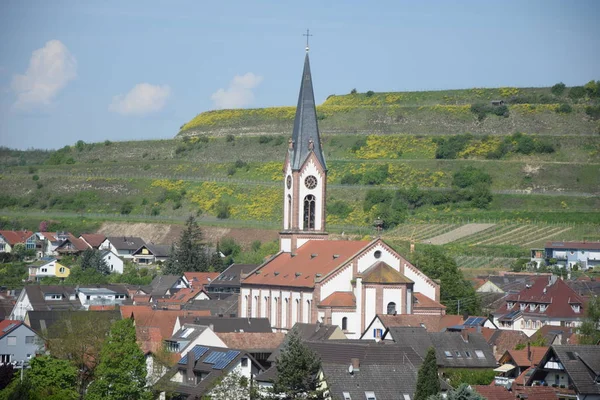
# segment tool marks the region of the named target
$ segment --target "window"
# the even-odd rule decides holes
[[[378,250],[374,252],[374,256],[377,260],[378,259],[381,257],[382,253],[380,250]]]
[[[376,400],[376,397],[374,392],[370,391],[371,392],[365,392],[365,394],[366,400]]]
[[[47,268],[41,268],[41,272],[47,272]]]
[[[455,354],[456,358],[460,358],[462,357],[460,352],[459,351],[455,351]]]
[[[343,396],[344,400],[352,400],[351,397],[350,393],[348,392],[343,392]]]
[[[26,344],[33,344],[34,342],[34,336],[26,336],[25,341]]]
[[[248,365],[248,358],[245,358],[245,357],[241,359],[241,366],[243,367],[247,367]]]
[[[7,341],[7,345],[10,346],[16,346],[16,336],[8,336]]]
[[[483,351],[479,350],[475,350],[475,355],[476,353],[477,358],[485,359],[485,355],[484,355]]]
[[[396,315],[396,304],[393,302],[389,302],[387,306],[387,314],[390,315]]]
[[[342,330],[347,330],[347,317],[343,317],[342,320]]]
[[[0,243],[0,251],[4,251],[5,249],[5,243]]]
[[[467,358],[472,358],[471,353],[469,351],[465,351],[465,354]]]
[[[11,355],[9,354],[4,354],[0,355],[0,362],[4,364],[12,362],[11,361]]]
[[[444,353],[447,359],[448,358],[452,358],[453,356],[451,351],[444,351]]]
[[[383,333],[383,330],[381,329],[374,329],[373,333],[373,337],[376,338],[381,338]]]
[[[60,273],[64,273],[65,272],[65,268],[64,267],[60,267],[59,270]]]
[[[27,359],[31,359],[32,355],[31,354],[27,354],[26,358],[27,356]]]
[[[547,305],[540,305],[540,312],[545,312],[545,311],[547,307]]]
[[[307,195],[304,199],[304,230],[311,230],[315,229],[315,204],[316,200],[314,195]]]

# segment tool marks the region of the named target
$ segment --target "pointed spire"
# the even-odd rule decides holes
[[[292,138],[293,144],[293,148],[291,156],[292,168],[296,170],[300,168],[310,153],[314,152],[322,167],[326,169],[325,159],[322,153],[321,142],[317,120],[317,116],[314,97],[308,51],[305,56],[304,66],[297,108],[295,118]]]

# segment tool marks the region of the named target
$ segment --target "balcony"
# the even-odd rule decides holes
[[[494,384],[497,386],[503,386],[507,388],[509,388],[512,384],[515,378],[510,378],[502,376],[495,376],[494,380]]]

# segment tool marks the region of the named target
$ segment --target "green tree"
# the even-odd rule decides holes
[[[552,86],[551,90],[552,94],[557,95],[555,96],[560,96],[564,93],[566,86],[563,82],[560,82]]]
[[[438,394],[441,390],[440,381],[439,381],[437,364],[435,348],[430,347],[427,352],[426,356],[420,368],[419,368],[414,399],[415,400],[427,400],[429,396]]]
[[[123,400],[152,399],[152,394],[146,387],[146,369],[145,358],[136,341],[135,328],[131,319],[127,318],[114,323],[112,327],[108,338],[102,349],[94,381],[90,384],[85,399],[94,400]]]
[[[183,231],[176,245],[172,247],[170,256],[165,263],[163,270],[164,274],[181,275],[185,272],[191,272],[193,271],[204,272],[208,271],[210,264],[210,260],[208,256],[206,247],[202,240],[202,233],[196,221],[194,216],[190,216],[187,220]]]
[[[321,362],[319,357],[310,349],[306,345],[302,343],[298,332],[292,330],[287,337],[287,341],[276,361],[277,377],[273,387],[273,391],[278,398],[289,399],[320,399],[324,397],[319,387],[319,380],[318,375],[321,368]]]
[[[428,400],[485,400],[483,397],[471,389],[470,389],[468,384],[464,383],[457,388],[451,390],[446,393],[446,398],[440,393],[433,396],[430,396]]]
[[[60,359],[49,356],[40,356],[32,359],[30,363],[30,369],[27,374],[32,386],[33,390],[39,394],[44,399],[60,400],[79,399],[79,394],[77,388],[77,380],[78,370],[68,360]]]
[[[101,274],[106,275],[110,274],[110,268],[102,257],[101,252],[95,249],[86,249],[82,254],[79,259],[79,265],[83,271],[90,269],[94,270]]]
[[[447,312],[453,314],[460,314],[467,313],[471,315],[481,315],[480,301],[474,288],[464,277],[462,273],[453,259],[445,254],[442,249],[436,246],[422,246],[411,256],[411,262],[420,270],[431,279],[440,279],[441,303],[447,306]]]
[[[580,344],[597,344],[600,340],[600,299],[597,295],[590,298],[587,304],[587,308],[585,312],[585,316],[579,329],[579,340]]]

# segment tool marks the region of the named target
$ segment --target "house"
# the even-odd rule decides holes
[[[562,280],[553,275],[549,277],[538,277],[532,285],[528,285],[517,294],[511,294],[505,297],[504,304],[493,313],[494,323],[499,329],[516,330],[521,330],[529,336],[533,335],[536,331],[544,325],[575,327],[580,325],[585,312],[585,300],[574,291]]]
[[[375,315],[384,313],[413,314],[413,293],[417,292],[439,303],[439,285],[423,273],[379,238],[369,241],[330,240],[326,228],[327,167],[321,142],[315,105],[309,57],[306,53],[293,130],[284,159],[282,180],[283,190],[283,226],[279,236],[280,251],[242,278],[238,314],[243,317],[260,317],[269,319],[274,330],[286,332],[297,322],[310,323],[321,322],[340,326],[348,338],[358,338]]]
[[[56,323],[65,320],[72,320],[73,316],[84,315],[89,315],[90,312],[95,313],[102,312],[102,315],[109,315],[111,321],[115,321],[121,319],[120,311],[116,310],[101,311],[83,310],[76,311],[68,310],[45,310],[43,311],[28,311],[23,322],[32,329],[40,334],[41,337],[48,338],[57,331],[50,328]]]
[[[251,354],[254,359],[266,369],[270,368],[272,364],[271,358],[274,353],[279,349],[285,338],[286,334],[278,332],[221,332],[216,334],[223,342],[227,348],[235,348],[244,350]]]
[[[157,275],[153,280],[150,285],[152,288],[150,295],[154,299],[161,297],[169,297],[175,293],[179,290],[183,288],[189,288],[189,284],[184,276],[177,275]]]
[[[165,340],[165,344],[168,351],[185,355],[192,348],[197,345],[200,345],[216,347],[227,347],[218,335],[214,333],[210,327],[202,325],[185,323],[169,338]]]
[[[75,296],[86,310],[93,306],[101,305],[104,306],[111,305],[109,306],[131,303],[126,287],[119,285],[103,285],[105,286],[89,287],[77,287],[75,291]]]
[[[510,388],[510,390],[503,386],[485,385],[472,385],[471,388],[477,393],[487,400],[519,400],[523,399],[532,400],[557,400],[559,399],[554,390],[550,387],[539,386],[525,387],[523,386]]]
[[[269,320],[265,318],[229,318],[206,316],[188,316],[179,318],[180,324],[191,323],[199,325],[209,326],[214,333],[235,332],[272,332]]]
[[[200,289],[209,292],[207,287],[221,274],[217,272],[184,272],[184,277],[187,281],[190,288]]]
[[[436,301],[416,291],[413,295],[413,307],[412,305],[413,314],[418,315],[446,315],[446,307],[438,301]]]
[[[85,233],[87,234],[82,234],[78,237],[85,242],[90,248],[98,250],[106,238],[105,235],[101,234],[89,234]]]
[[[545,247],[545,252],[546,260],[555,259],[558,265],[564,266],[570,269],[577,265],[579,269],[586,270],[600,265],[600,242],[576,242],[546,242]]]
[[[499,373],[496,377],[494,381],[496,385],[500,385],[511,388],[515,379],[521,375],[524,371],[532,367],[536,367],[549,348],[545,346],[532,346],[528,343],[524,349],[518,350],[513,349],[505,351],[498,361],[500,366],[493,370]]]
[[[209,299],[208,294],[201,288],[182,288],[174,293],[169,297],[157,297],[153,299],[157,307],[163,309],[180,309],[184,308],[189,303],[195,300],[205,300]]]
[[[40,243],[41,251],[44,256],[57,256],[56,248],[63,242],[68,239],[72,235],[68,232],[61,231],[63,232],[41,232],[37,233],[38,239]]]
[[[566,398],[581,400],[600,400],[600,386],[599,382],[600,370],[600,346],[594,345],[552,345],[548,350],[537,367],[526,382],[526,386],[539,385],[547,385],[553,387],[561,399]]]
[[[411,347],[420,357],[425,358],[428,349],[433,346],[436,351],[436,359],[439,368],[496,369],[497,363],[491,347],[480,333],[462,332],[427,332],[424,328],[402,327],[389,327],[384,334],[382,340],[391,340],[403,347]]]
[[[557,345],[578,344],[579,342],[577,332],[577,328],[571,327],[567,327],[548,325],[543,326],[531,336],[535,338],[542,337],[544,341],[546,346]]]
[[[367,340],[380,340],[386,330],[392,327],[421,327],[430,332],[440,332],[447,329],[452,326],[463,324],[463,317],[459,315],[428,315],[406,314],[395,315],[377,314],[368,325],[360,337],[360,339]]]
[[[55,252],[59,255],[78,255],[91,248],[84,240],[78,238],[73,235],[69,234],[69,237],[63,241],[56,247]]]
[[[63,280],[69,276],[70,272],[70,267],[64,265],[58,262],[58,260],[54,258],[44,257],[28,265],[29,271],[29,281],[39,281],[47,277],[57,277],[63,279]]]
[[[132,253],[132,261],[139,264],[145,265],[149,265],[154,264],[158,262],[163,262],[167,260],[170,254],[171,247],[167,245],[145,244],[139,248]]]
[[[163,381],[163,385],[169,387],[169,391],[183,399],[191,399],[215,396],[215,391],[219,389],[217,384],[227,379],[228,374],[232,374],[237,382],[243,376],[247,382],[252,382],[253,378],[264,370],[249,353],[241,349],[230,349],[222,347],[216,347],[196,345],[185,355],[180,359],[167,376],[169,382]],[[220,398],[224,398],[227,389],[223,387]]]
[[[498,360],[502,357],[507,350],[511,350],[520,345],[524,345],[529,342],[529,337],[524,333],[520,331],[516,331],[500,330],[496,328],[493,329],[484,327],[470,327],[463,330],[469,332],[477,332],[482,334],[489,345],[492,346],[494,356]]]
[[[43,350],[43,344],[36,332],[22,322],[17,320],[4,320],[0,322],[0,365],[12,363],[23,363],[27,361]]]
[[[36,248],[37,236],[32,232],[27,230],[19,231],[0,230],[0,253],[2,252],[11,253],[14,247],[17,243],[21,243],[25,245],[26,250],[35,250]]]
[[[187,310],[204,310],[209,311],[212,316],[219,317],[238,317],[238,304],[239,294],[233,293],[228,293],[215,292],[206,294],[210,297],[207,299],[193,299],[181,307]],[[202,298],[206,292],[202,292]]]
[[[257,268],[258,264],[236,264],[234,263],[213,279],[206,286],[207,291],[211,293],[213,292],[230,293],[239,293],[241,286],[242,276],[245,276]]]
[[[126,260],[133,260],[133,253],[140,248],[146,244],[143,239],[139,237],[129,237],[123,236],[121,237],[107,237],[102,243],[98,249],[105,250],[109,250],[116,254],[120,257]]]
[[[116,254],[110,250],[101,250],[100,253],[101,257],[109,268],[111,273],[115,273],[122,274],[124,270],[124,263],[122,259]]]

